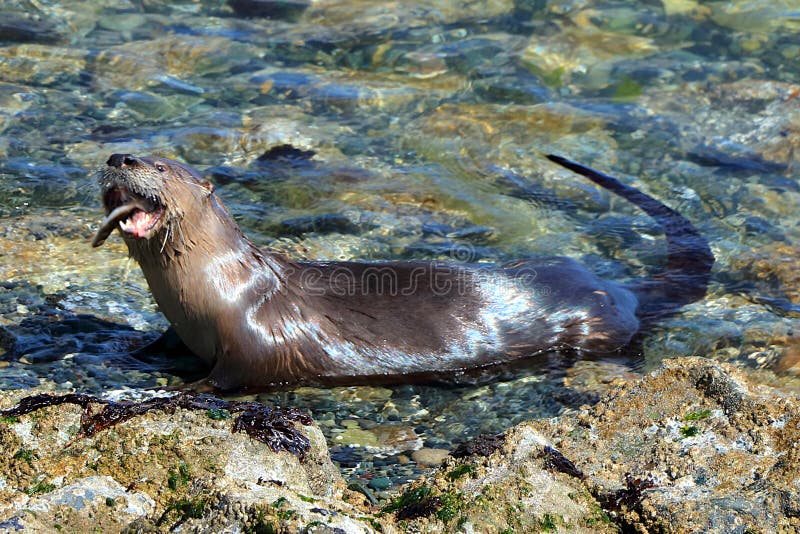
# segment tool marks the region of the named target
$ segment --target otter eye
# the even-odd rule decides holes
[[[156,163],[155,165],[156,169],[160,172],[164,172],[166,171],[166,167],[162,164],[160,163]]]

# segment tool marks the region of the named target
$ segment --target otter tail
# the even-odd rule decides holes
[[[715,260],[708,243],[693,224],[676,211],[666,206],[652,197],[605,174],[555,155],[546,155],[548,159],[570,170],[586,177],[602,187],[633,203],[649,215],[661,225],[666,235],[667,251],[666,265],[647,279],[634,284],[630,289],[636,294],[639,302],[636,314],[644,324],[649,323],[657,319],[673,313],[683,306],[701,299],[705,296],[710,277],[710,272]]]

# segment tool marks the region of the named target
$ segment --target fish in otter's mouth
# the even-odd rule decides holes
[[[102,200],[107,214],[92,242],[92,247],[100,247],[116,227],[122,234],[138,238],[149,239],[160,229],[165,213],[165,208],[158,200],[151,196],[139,193],[135,190],[128,173],[128,169],[134,169],[138,162],[136,158],[115,154],[107,162],[107,167],[103,170],[102,179],[104,183]]]

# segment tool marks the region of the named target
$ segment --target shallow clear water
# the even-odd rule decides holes
[[[660,229],[641,212],[549,164],[542,155],[555,152],[613,173],[670,204],[696,223],[712,244],[717,261],[709,297],[659,325],[646,339],[645,370],[675,355],[701,355],[759,370],[764,381],[794,392],[800,356],[800,295],[795,265],[800,254],[800,185],[796,175],[800,127],[800,1],[704,2],[669,0],[658,2],[567,1],[419,2],[287,2],[161,1],[60,3],[11,1],[0,3],[0,265],[1,387],[30,387],[43,378],[90,393],[156,386],[177,380],[161,365],[146,367],[123,355],[166,328],[142,277],[116,236],[98,251],[88,245],[102,215],[93,172],[113,153],[155,153],[187,161],[211,179],[252,240],[304,258],[349,259],[431,258],[500,261],[524,255],[563,254],[579,259],[603,276],[622,280],[644,274],[664,260]],[[614,378],[630,378],[642,370],[611,362],[578,362],[562,376],[523,375],[478,386],[305,389],[261,396],[265,401],[308,407],[329,437],[334,457],[352,478],[404,480],[421,472],[409,453],[418,447],[448,448],[481,432],[498,432],[523,419],[554,416],[597,398]],[[259,156],[284,143],[314,154],[312,160],[259,162]]]

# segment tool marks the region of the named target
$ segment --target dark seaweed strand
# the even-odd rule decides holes
[[[485,457],[487,457],[502,447],[505,441],[505,433],[498,434],[481,434],[472,440],[459,444],[450,455],[455,458],[463,458],[475,455]]]
[[[4,410],[0,410],[0,416],[11,417],[21,416],[46,407],[64,404],[74,404],[79,405],[85,408],[91,403],[100,403],[105,404],[109,401],[104,401],[90,395],[80,394],[67,394],[59,396],[48,394],[38,394],[21,399],[17,406]]]
[[[257,403],[251,403],[252,405],[243,409],[241,415],[234,420],[232,432],[245,432],[253,438],[265,443],[273,450],[286,450],[301,458],[305,456],[310,444],[309,439],[295,429],[291,423],[293,419],[287,418],[286,414]],[[311,424],[310,419],[303,424]],[[299,415],[304,415],[299,412],[295,413]]]
[[[604,509],[610,512],[618,512],[626,510],[635,510],[640,511],[642,502],[644,500],[646,491],[658,487],[655,481],[650,478],[635,477],[630,473],[625,473],[625,487],[612,492],[593,492],[595,497]]]
[[[554,448],[546,445],[537,457],[543,459],[544,468],[550,471],[554,471],[564,473],[575,478],[584,479],[585,475],[573,462],[564,456],[561,452]]]
[[[632,287],[641,302],[637,314],[643,321],[648,321],[671,314],[684,305],[700,300],[705,296],[715,258],[707,241],[689,220],[685,218],[678,212],[666,206],[654,198],[603,173],[555,155],[546,155],[548,159],[591,180],[602,187],[635,204],[662,226],[666,238],[668,254],[666,264],[663,268],[648,279]]]
[[[0,416],[13,417],[21,416],[46,407],[64,404],[73,404],[81,406],[84,410],[81,419],[81,426],[77,437],[91,437],[103,430],[136,416],[155,410],[172,413],[179,408],[191,410],[224,410],[240,414],[233,422],[232,432],[246,432],[250,437],[266,444],[275,452],[287,451],[303,459],[310,445],[309,439],[294,427],[293,422],[310,425],[312,421],[309,415],[294,408],[270,407],[257,402],[227,401],[205,394],[182,393],[171,397],[154,398],[139,402],[117,402],[105,400],[89,395],[72,393],[63,395],[39,394],[21,399],[16,407],[0,411]],[[103,409],[97,413],[92,413],[90,404],[103,404]]]

